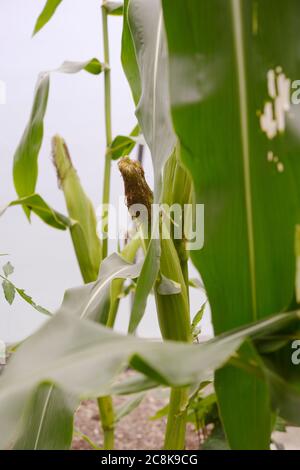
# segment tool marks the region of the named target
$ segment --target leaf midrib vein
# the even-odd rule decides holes
[[[238,77],[239,98],[241,134],[243,159],[243,167],[245,194],[248,246],[250,273],[252,307],[253,319],[257,320],[257,308],[256,285],[254,238],[252,198],[250,168],[249,132],[248,117],[247,90],[247,83],[245,69],[245,53],[242,23],[241,5],[240,0],[231,0],[231,8],[233,24],[234,45],[235,49],[237,73]]]

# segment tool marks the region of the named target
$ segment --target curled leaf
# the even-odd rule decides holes
[[[103,4],[103,8],[105,8],[108,14],[114,16],[121,16],[123,13],[123,2],[117,1],[115,1],[105,0]]]
[[[59,73],[65,73],[70,74],[77,73],[83,70],[93,74],[99,74],[103,69],[102,64],[97,59],[93,59],[83,62],[65,62],[56,70],[44,72],[40,74],[37,83],[34,96],[34,101],[29,121],[18,146],[14,156],[13,175],[15,188],[19,197],[29,196],[35,192],[38,170],[38,156],[42,144],[44,131],[44,119],[47,108],[50,83],[50,75],[52,72]],[[29,218],[30,210],[24,206],[25,213]]]
[[[159,283],[157,288],[157,292],[161,295],[168,295],[179,294],[181,291],[181,287],[180,283],[174,281],[161,274],[161,279]]]
[[[50,207],[40,195],[36,194],[31,194],[33,195],[23,197],[17,200],[11,202],[0,211],[0,216],[10,207],[21,205],[25,210],[34,212],[37,216],[47,224],[55,228],[62,230],[66,230],[66,228],[71,226],[72,222],[65,216],[56,211]]]

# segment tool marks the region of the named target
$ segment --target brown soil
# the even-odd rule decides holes
[[[154,420],[150,419],[156,412],[166,404],[167,400],[164,391],[158,390],[148,392],[138,407],[118,423],[116,429],[116,443],[115,448],[119,450],[152,450],[161,449],[163,444],[165,426],[166,422],[165,418]],[[85,434],[95,443],[100,447],[103,445],[103,439],[99,424],[99,417],[98,408],[96,402],[90,400],[82,403],[77,412],[75,418],[75,428]],[[188,425],[186,444],[186,449],[199,449],[199,439],[192,426]],[[72,448],[75,450],[92,450],[92,447],[81,436],[74,436]],[[118,397],[114,400],[116,408],[121,405],[129,398]]]

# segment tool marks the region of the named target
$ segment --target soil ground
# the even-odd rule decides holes
[[[157,389],[148,392],[138,407],[118,423],[116,429],[116,444],[115,446],[117,450],[152,450],[161,449],[163,444],[166,419],[151,420],[152,416],[167,403],[167,396],[164,391]],[[91,399],[82,403],[78,410],[75,417],[75,428],[85,434],[95,443],[100,447],[103,445],[103,437],[100,429],[98,408],[96,402]],[[286,450],[300,450],[300,428],[296,428],[288,427],[286,433],[281,433],[277,432],[272,435],[275,441],[282,444]],[[198,436],[192,425],[188,425],[186,444],[186,449],[193,450],[199,449],[201,442],[201,436]],[[81,437],[76,434],[73,440],[72,449],[77,450],[92,450],[92,446]],[[128,398],[118,397],[113,400],[116,407],[121,406]]]
[[[163,392],[159,390],[155,390],[147,393],[143,400],[138,407],[118,423],[116,429],[116,449],[121,450],[152,450],[161,449],[163,444],[166,421],[165,418],[154,420],[150,419],[156,412],[166,404],[167,400]],[[90,400],[82,403],[77,412],[75,418],[75,428],[85,434],[100,447],[103,445],[103,437],[100,429],[98,408],[96,402]],[[199,438],[192,426],[189,425],[187,433],[187,449],[199,449]],[[93,448],[84,439],[79,436],[74,436],[72,448],[76,450],[88,450]],[[114,400],[116,408],[129,398],[118,397]]]

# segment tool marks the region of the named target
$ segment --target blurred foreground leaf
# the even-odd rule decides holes
[[[299,192],[300,170],[300,142],[298,106],[292,102],[292,83],[299,78],[300,64],[298,53],[299,29],[294,19],[300,16],[300,4],[298,0],[289,0],[284,3],[271,0],[185,0],[162,0],[164,20],[168,44],[170,89],[173,124],[180,143],[181,158],[193,178],[197,202],[205,205],[205,243],[202,249],[191,250],[191,256],[201,275],[211,306],[214,329],[217,334],[288,309],[294,300],[296,263],[294,249],[295,226],[300,222],[300,201]],[[271,416],[268,412],[269,390],[267,385],[233,367],[216,372],[216,388],[221,416],[231,449],[265,449],[269,447],[271,428]],[[276,25],[277,17],[281,19],[280,31]]]
[[[71,297],[67,306],[65,301],[58,313],[39,330],[20,346],[14,354],[0,379],[0,418],[2,425],[0,431],[0,447],[5,448],[24,438],[20,421],[26,409],[39,394],[39,386],[45,381],[80,399],[107,395],[111,390],[113,380],[128,364],[132,364],[140,372],[166,385],[179,386],[203,382],[211,376],[213,370],[225,363],[247,337],[255,337],[276,332],[300,318],[297,312],[275,316],[261,322],[221,336],[208,342],[196,345],[168,342],[163,344],[130,336],[122,336],[89,320],[80,319],[70,312]],[[37,403],[32,408],[31,423],[35,423],[42,419],[40,411],[45,406],[45,391],[42,395],[42,408]],[[51,436],[52,444],[60,431],[56,429],[55,420],[43,435]],[[73,307],[78,307],[78,295],[73,297]],[[27,448],[33,448],[31,442]],[[30,432],[27,426],[26,433]]]

